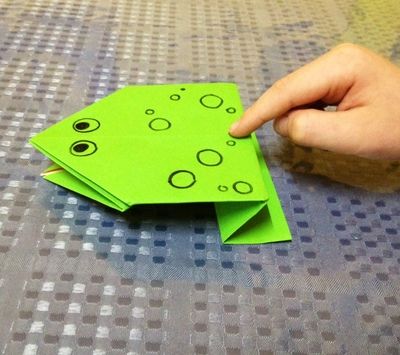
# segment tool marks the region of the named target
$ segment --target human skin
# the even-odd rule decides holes
[[[325,54],[274,83],[244,114],[241,119],[233,124],[230,129],[230,134],[235,137],[244,137],[267,122],[273,120],[275,131],[299,145],[327,150],[338,153],[349,154],[372,159],[400,159],[400,69],[388,60],[361,46],[346,43],[335,47]],[[311,108],[316,103],[338,106],[335,112]]]

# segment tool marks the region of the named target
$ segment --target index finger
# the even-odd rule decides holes
[[[350,57],[346,55],[346,51],[340,51],[340,46],[298,69],[275,83],[245,112],[241,119],[232,125],[230,129],[230,135],[237,137],[242,137],[247,135],[265,123],[273,119],[281,116],[296,107],[309,104],[320,100],[326,103],[337,103],[342,99],[353,84],[355,71],[351,64]]]

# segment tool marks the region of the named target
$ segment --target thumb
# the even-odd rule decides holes
[[[274,120],[274,129],[282,136],[287,137],[295,143],[304,146],[317,148],[345,154],[362,155],[362,152],[365,139],[362,132],[362,123],[363,119],[369,113],[362,107],[344,111],[331,112],[312,109],[304,109],[292,110],[288,114]]]

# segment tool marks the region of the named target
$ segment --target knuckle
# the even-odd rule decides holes
[[[336,46],[333,50],[336,51],[347,54],[351,54],[358,53],[361,49],[361,47],[355,44],[346,42],[348,43],[342,43]]]
[[[273,84],[272,88],[275,90],[280,91],[278,92],[283,92],[287,89],[288,85],[288,80],[286,76],[278,80]]]
[[[368,67],[370,60],[370,55],[368,51],[364,48],[358,45],[350,43],[344,43],[339,45],[332,50],[335,57],[335,62],[339,64],[341,67],[346,68],[346,72],[350,75],[363,71],[364,69]]]
[[[367,56],[364,48],[358,45],[351,43],[342,43],[334,48],[334,52],[342,57],[345,61],[352,62],[361,62],[365,60]]]
[[[275,92],[274,93],[275,95],[280,97],[283,103],[284,107],[286,111],[290,109],[291,108],[296,106],[296,103],[294,99],[291,94],[291,88],[293,84],[291,78],[291,74],[288,75],[278,80],[272,85],[271,90]]]

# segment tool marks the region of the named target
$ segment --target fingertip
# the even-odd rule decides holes
[[[244,128],[246,127],[243,127],[242,120],[239,120],[232,124],[229,130],[229,134],[233,137],[238,138],[244,137],[249,135],[249,131],[248,133]]]
[[[238,121],[234,122],[230,127],[229,130],[229,134],[233,136],[235,136],[235,134],[240,123],[240,121]]]

